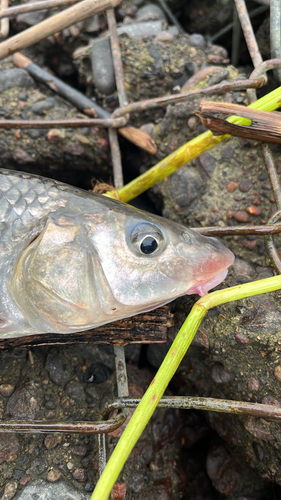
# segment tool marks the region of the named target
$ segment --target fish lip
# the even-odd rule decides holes
[[[201,282],[196,284],[192,287],[185,293],[188,295],[197,294],[201,296],[203,296],[207,294],[209,290],[213,289],[225,279],[228,273],[228,268],[226,268],[215,275],[207,280]]]

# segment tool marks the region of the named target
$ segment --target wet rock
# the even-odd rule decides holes
[[[27,71],[23,69],[16,68],[14,69],[2,69],[0,72],[0,94],[7,90],[15,87],[22,88],[32,89],[35,85],[33,78],[29,75]]]
[[[70,484],[63,482],[53,484],[40,480],[42,481],[35,481],[30,484],[23,490],[17,500],[34,500],[38,498],[41,500],[50,500],[55,499],[59,500],[63,498],[67,498],[69,500],[90,500],[90,494],[86,494],[74,488]]]
[[[135,17],[136,21],[140,22],[144,22],[154,20],[166,21],[166,17],[161,8],[158,6],[154,4],[149,3],[142,7],[138,9],[138,10]]]
[[[36,114],[42,116],[44,116],[46,113],[48,111],[58,104],[55,98],[46,98],[48,99],[41,100],[35,103],[31,106],[31,111]]]
[[[85,398],[83,397],[85,397],[83,385],[79,382],[74,380],[69,382],[68,382],[65,387],[65,390],[68,395],[72,398],[80,400]]]
[[[19,449],[19,441],[16,435],[12,434],[0,433],[0,464],[4,462],[9,462],[14,460],[18,457],[17,456]]]
[[[17,388],[11,396],[8,401],[4,415],[4,418],[12,419],[17,420],[17,419],[22,420],[26,419],[29,420],[33,420],[40,417],[43,400],[43,393],[41,388],[37,384],[31,381],[25,385],[21,388]]]
[[[30,468],[33,474],[38,475],[42,474],[43,473],[47,470],[48,466],[48,465],[47,461],[43,458],[41,457],[39,457],[37,458],[31,462]]]
[[[104,94],[108,95],[113,93],[115,89],[115,80],[113,63],[111,49],[110,40],[108,36],[103,38],[98,38],[93,41],[91,52],[91,58],[93,75],[93,79],[96,86],[99,91]]]
[[[206,42],[205,41],[204,37],[200,34],[196,33],[194,33],[190,36],[189,41],[190,45],[194,47],[199,47],[201,48],[205,47]]]
[[[53,353],[49,353],[46,360],[45,369],[49,374],[50,379],[59,386],[63,387],[70,380],[72,375],[72,371],[71,367],[69,363],[63,356],[59,356]]]

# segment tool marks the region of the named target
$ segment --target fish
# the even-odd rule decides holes
[[[184,226],[102,195],[95,194],[57,181],[32,174],[0,168],[0,339],[47,333],[63,334],[84,331],[117,320],[154,309],[186,294],[205,294],[225,278],[229,267],[234,261],[234,254],[215,238],[202,236]]]

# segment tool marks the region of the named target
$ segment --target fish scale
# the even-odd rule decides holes
[[[0,338],[8,338],[41,333],[72,333],[94,328],[103,324],[150,310],[166,303],[181,295],[195,293],[204,294],[223,280],[227,273],[227,269],[234,259],[233,254],[214,238],[207,238],[169,220],[142,211],[107,197],[87,192],[56,181],[24,173],[0,169]]]

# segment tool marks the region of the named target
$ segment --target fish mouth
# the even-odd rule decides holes
[[[193,294],[197,294],[201,296],[203,296],[207,294],[209,290],[210,290],[222,282],[226,277],[228,273],[228,269],[226,269],[209,279],[195,284],[195,286],[191,287],[185,294],[189,295]]]

